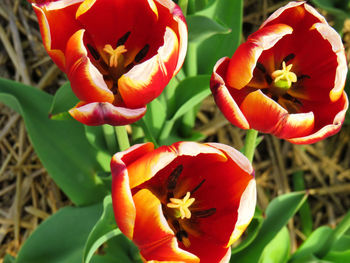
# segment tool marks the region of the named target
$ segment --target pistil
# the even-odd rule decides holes
[[[122,57],[122,54],[126,52],[127,52],[127,50],[124,45],[121,45],[119,46],[115,49],[113,49],[111,45],[107,44],[103,49],[106,53],[110,55],[109,60],[109,65],[110,67],[114,67],[116,68]]]
[[[291,87],[293,82],[297,82],[297,75],[293,72],[291,70],[293,64],[289,64],[287,67],[285,61],[283,61],[282,66],[282,70],[277,70],[272,73],[272,75],[271,75],[274,80],[274,84],[277,88],[288,89]]]
[[[170,203],[167,204],[167,207],[175,209],[177,209],[178,215],[177,213],[176,217],[181,217],[181,219],[185,219],[183,218],[190,219],[191,217],[191,212],[189,209],[190,206],[194,203],[195,199],[196,198],[190,198],[190,192],[187,192],[184,198],[182,199],[174,198],[170,198]]]

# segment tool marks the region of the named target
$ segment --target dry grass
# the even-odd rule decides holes
[[[310,195],[309,201],[311,206],[314,228],[326,224],[334,227],[350,208],[350,127],[346,126],[336,135],[313,145],[297,146],[271,136],[265,135],[255,154],[254,164],[258,186],[258,205],[265,209],[272,197],[293,191],[292,176],[296,171],[303,171],[306,187]],[[26,133],[24,122],[19,115],[0,103],[0,262],[6,252],[15,256],[21,245],[42,220],[69,203],[46,172],[35,153]],[[43,48],[35,16],[29,5],[18,0],[12,1],[5,0],[0,2],[0,76],[32,85],[50,92],[54,91],[65,81],[65,77],[51,61]],[[207,140],[220,142],[239,148],[243,146],[245,132],[230,125],[220,112],[211,98],[207,98],[204,102],[198,116],[197,129],[208,136]],[[245,0],[244,32],[245,36],[256,30],[264,19],[274,10],[289,1],[266,0],[262,1]],[[298,243],[305,238],[301,232],[298,217],[288,225],[295,249]],[[345,33],[346,46],[348,51],[350,37]]]

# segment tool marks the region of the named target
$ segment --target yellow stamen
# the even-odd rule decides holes
[[[282,67],[283,67],[282,70],[277,70],[272,73],[272,75],[271,75],[274,80],[274,83],[276,87],[287,89],[291,87],[292,83],[297,81],[297,77],[295,73],[290,71],[293,65],[294,64],[289,64],[287,67],[286,64],[283,60]]]
[[[113,49],[111,45],[107,44],[103,49],[103,51],[104,51],[110,55],[109,62],[109,66],[112,67],[117,67],[118,65],[118,61],[120,57],[123,53],[127,52],[127,50],[124,45],[121,45],[119,46],[115,49]]]
[[[183,199],[171,198],[170,199],[170,203],[167,204],[167,207],[172,208],[177,208],[180,213],[181,220],[182,219],[187,218],[187,219],[191,218],[191,213],[189,209],[189,208],[193,203],[195,200],[195,198],[190,198],[190,192],[187,192],[187,193]]]

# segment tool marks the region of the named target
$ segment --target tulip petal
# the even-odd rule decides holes
[[[226,57],[219,60],[214,67],[214,71],[211,78],[210,85],[211,90],[216,103],[228,121],[242,129],[249,129],[249,124],[247,120],[243,114],[235,101],[229,92],[226,86],[222,76],[226,76],[226,70],[230,59]]]
[[[245,87],[250,81],[252,79],[254,70],[257,62],[260,56],[263,51],[269,49],[275,45],[280,39],[287,35],[292,33],[293,30],[290,26],[282,24],[276,24],[264,28],[252,34],[245,43],[241,44],[237,49],[233,55],[231,59],[227,70],[226,79],[226,83],[231,87],[239,90]]]
[[[303,29],[303,28],[307,30],[309,28],[314,24],[319,22],[323,23],[327,23],[324,17],[319,14],[316,10],[309,5],[304,2],[291,2],[286,5],[282,7],[277,10],[262,24],[260,28],[266,27],[275,24],[285,24],[290,26],[295,29]]]
[[[92,103],[79,103],[76,107],[69,110],[70,115],[77,120],[82,123],[86,125],[94,126],[106,124],[117,126],[129,124],[135,122],[140,119],[145,115],[146,111],[146,106],[139,108],[135,109],[131,109],[127,108],[114,106],[113,104],[106,102],[96,102]]]
[[[42,3],[32,4],[34,10],[37,16],[42,37],[44,46],[50,56],[63,72],[65,68],[65,58],[64,54],[67,41],[73,33],[81,28],[81,26],[75,19],[75,13],[79,5],[84,0],[73,0],[67,1],[59,0],[61,1],[50,2],[46,1]],[[58,24],[57,21],[61,21]]]
[[[158,54],[150,59],[145,61],[140,64],[136,65],[128,72],[121,77],[118,81],[118,88],[125,104],[129,107],[139,107],[148,103],[157,97],[158,97],[172,77],[178,60],[178,40],[176,35],[173,30],[167,27],[164,37],[164,45],[159,48]]]
[[[277,103],[270,98],[264,94],[259,90],[257,90],[248,94],[241,103],[240,108],[244,115],[249,121],[251,128],[267,133],[274,133],[280,120],[283,119],[288,112]]]
[[[179,248],[176,238],[173,232],[170,228],[162,212],[162,206],[158,198],[153,195],[148,189],[142,189],[136,193],[133,197],[136,209],[136,216],[133,240],[140,250],[140,252],[147,261],[152,259],[162,261],[166,260],[192,262],[199,262],[199,258],[188,252]]]
[[[113,92],[109,90],[107,85],[104,80],[102,74],[98,70],[91,62],[86,49],[84,45],[84,34],[85,30],[79,30],[69,39],[65,53],[67,61],[66,62],[66,72],[70,80],[72,89],[79,99],[86,102],[107,102],[111,103],[114,101],[114,97]]]
[[[310,103],[305,105],[306,108],[314,110],[315,118],[315,127],[313,132],[307,136],[287,139],[292,143],[299,144],[311,144],[330,136],[333,135],[339,131],[344,121],[346,112],[349,106],[349,102],[347,96],[345,92],[343,92],[342,97],[338,101],[324,105],[320,106],[318,102],[314,103]]]

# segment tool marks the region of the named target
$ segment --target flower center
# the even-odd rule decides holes
[[[274,85],[279,88],[285,89],[289,89],[292,85],[293,82],[297,82],[297,75],[293,72],[291,70],[293,64],[289,64],[287,67],[285,61],[283,61],[281,70],[277,70],[272,73],[271,76],[272,77],[274,81]]]
[[[170,203],[167,204],[167,207],[172,208],[177,210],[177,212],[175,216],[182,219],[187,218],[185,219],[190,219],[191,217],[191,212],[189,209],[190,206],[194,203],[195,199],[196,198],[190,198],[190,192],[187,192],[184,198],[182,199],[174,198],[170,198]]]
[[[113,49],[111,45],[107,44],[103,49],[103,51],[107,53],[109,56],[109,66],[111,67],[115,67],[115,69],[118,65],[124,58],[122,54],[126,52],[127,52],[127,50],[124,45],[121,45],[119,46],[115,49]]]

